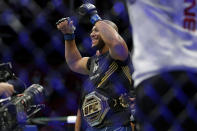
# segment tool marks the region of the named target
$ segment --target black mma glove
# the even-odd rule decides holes
[[[79,7],[78,12],[79,10],[79,15],[83,16],[88,15],[90,18],[90,22],[93,24],[95,24],[97,21],[102,20],[98,14],[96,8],[93,4],[89,3],[84,3],[86,4],[83,4]]]
[[[72,19],[71,21],[70,17],[65,17],[67,18],[62,18],[59,20],[58,21],[57,23],[56,21],[56,25],[58,25],[63,22],[66,21],[69,23],[61,27],[62,28],[58,30],[61,30],[64,35],[64,39],[67,40],[74,40],[75,39],[75,35],[74,32],[76,28],[75,27],[73,24]]]

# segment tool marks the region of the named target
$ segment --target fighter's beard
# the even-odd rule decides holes
[[[96,51],[96,50],[100,50],[98,51],[102,52],[102,48],[103,49],[105,44],[103,40],[99,40],[99,43],[91,48]]]

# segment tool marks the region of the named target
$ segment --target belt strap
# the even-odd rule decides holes
[[[129,96],[126,94],[122,94],[117,98],[110,98],[108,99],[108,103],[110,107],[111,110],[115,112],[116,112],[129,108],[130,103],[131,103],[129,99]]]

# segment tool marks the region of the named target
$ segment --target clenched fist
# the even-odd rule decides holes
[[[59,30],[64,34],[74,34],[75,29],[76,29],[74,25],[73,26],[73,21],[68,17],[64,18],[62,18],[57,22],[56,23],[58,31]]]
[[[95,24],[97,21],[102,20],[99,15],[98,16],[97,10],[95,6],[96,5],[94,5],[90,3],[87,3],[83,4],[79,7],[78,12],[81,16],[83,16],[88,15],[90,19],[90,22],[93,24]]]

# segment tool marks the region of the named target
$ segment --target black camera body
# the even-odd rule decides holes
[[[0,82],[5,82],[11,79],[14,79],[15,76],[12,70],[12,66],[11,63],[4,63],[0,64]]]
[[[14,96],[3,99],[0,99],[0,131],[22,131],[25,124],[27,124],[29,120],[30,122],[31,117],[43,108],[44,106],[45,105],[41,104],[43,102],[45,94],[45,90],[44,89],[41,85],[37,84],[32,84],[32,85],[25,89],[23,93],[14,95]],[[15,77],[14,73],[12,71],[11,64],[9,63],[3,63],[5,64],[0,64],[0,82],[5,82],[11,79],[14,79]]]
[[[37,84],[33,84],[24,91],[24,93],[17,95],[8,99],[1,103],[0,112],[0,130],[3,131],[18,131],[22,130],[23,126],[28,123],[32,116],[42,109],[44,106],[43,104],[39,104],[43,101],[44,92],[44,88],[41,86]]]

